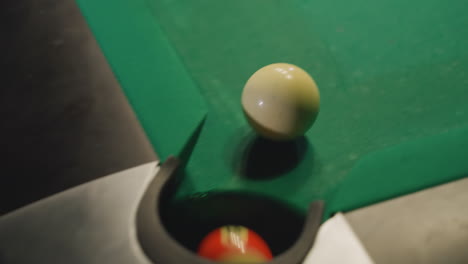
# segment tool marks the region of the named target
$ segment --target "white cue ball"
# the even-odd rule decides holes
[[[318,114],[319,110],[320,98],[318,88],[315,82],[309,74],[297,66],[285,63],[275,63],[264,67],[255,72],[249,79],[245,85],[242,95],[241,101],[245,115],[250,125],[262,136],[274,140],[291,140],[304,134],[311,126],[314,122]]]

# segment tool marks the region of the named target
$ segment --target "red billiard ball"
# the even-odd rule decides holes
[[[251,263],[259,263],[266,262],[272,259],[272,254],[267,244],[257,233],[242,226],[224,226],[213,231],[206,236],[201,242],[198,251],[198,255],[205,258],[220,262]]]

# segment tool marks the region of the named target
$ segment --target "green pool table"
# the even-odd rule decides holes
[[[468,7],[464,1],[419,0],[351,1],[298,0],[284,1],[225,1],[125,0],[103,1],[78,0],[81,9],[147,135],[163,163],[170,156],[179,156],[183,163],[183,177],[171,201],[175,206],[186,201],[196,202],[214,193],[249,193],[281,201],[296,212],[305,212],[312,201],[321,200],[325,202],[324,221],[336,212],[344,212],[468,176],[468,19],[466,15]],[[302,138],[292,142],[274,143],[257,137],[244,118],[240,102],[243,86],[251,74],[261,67],[276,62],[288,62],[299,66],[309,72],[317,82],[321,95],[321,109],[315,124]]]

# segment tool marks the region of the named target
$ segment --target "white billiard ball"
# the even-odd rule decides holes
[[[250,125],[262,136],[274,140],[290,140],[298,137],[302,135],[312,126],[319,112],[320,97],[317,85],[310,75],[302,69],[295,65],[284,63],[275,63],[264,67],[255,72],[248,80],[243,90],[241,102],[246,117]]]

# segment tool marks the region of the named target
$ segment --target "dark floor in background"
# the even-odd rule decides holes
[[[0,49],[3,53],[0,60],[1,76],[0,103],[0,112],[2,120],[0,127],[1,169],[0,178],[0,215],[63,190],[108,174],[156,159],[156,155],[152,149],[124,96],[119,85],[84,20],[75,2],[71,0],[27,0],[23,1],[3,1],[0,5],[0,13],[2,38]]]

